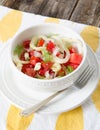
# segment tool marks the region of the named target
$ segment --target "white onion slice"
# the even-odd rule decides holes
[[[52,35],[52,39],[54,39],[54,43],[60,48],[60,50],[64,51],[66,49],[62,41],[59,37],[53,36]]]
[[[65,50],[66,56],[67,57],[63,58],[63,59],[56,56],[53,57],[53,60],[57,63],[61,63],[59,64],[65,63],[69,60],[70,56],[69,50],[67,49]]]
[[[47,37],[42,35],[37,36],[33,37],[30,43],[30,48],[35,50],[39,51],[44,48],[45,44],[43,47],[37,47],[35,46],[37,42],[37,40],[41,38],[45,41],[47,41]],[[46,45],[46,42],[45,43]]]
[[[56,55],[59,51],[60,49],[57,47],[55,47],[53,51],[53,55],[56,56]]]
[[[64,52],[65,50],[66,56],[65,58],[60,58],[56,56],[53,57],[53,60],[58,63],[63,64],[61,63],[66,63],[69,59],[70,58],[70,54],[69,51],[65,45],[61,40],[61,39],[55,36],[52,36],[52,38],[56,41],[54,41],[56,45],[60,48],[60,50]]]

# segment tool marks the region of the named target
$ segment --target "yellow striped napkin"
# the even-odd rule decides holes
[[[22,117],[19,115],[20,109],[11,104],[10,103],[7,99],[0,94],[0,130],[100,130],[100,80],[96,89],[89,100],[90,104],[85,103],[81,106],[71,111],[58,114],[48,115],[34,114],[28,117]],[[23,29],[24,29],[36,24],[45,23],[49,22],[61,24],[67,26],[72,29],[74,30],[81,35],[86,42],[93,49],[97,56],[100,64],[100,32],[99,28],[91,26],[80,24],[70,21],[53,18],[27,13],[14,10],[1,6],[0,7],[0,48],[11,41],[17,33]]]

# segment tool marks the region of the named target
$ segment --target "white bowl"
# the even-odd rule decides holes
[[[18,84],[19,83],[23,88],[30,88],[34,90],[42,91],[55,92],[66,88],[70,86],[76,80],[83,70],[85,68],[86,64],[87,49],[86,45],[81,37],[77,33],[66,27],[58,24],[47,23],[45,24],[37,25],[29,28],[23,31],[16,36],[11,44],[11,46],[9,52],[9,61],[11,70],[13,74],[14,81]],[[83,46],[83,51],[84,53],[83,58],[81,63],[76,70],[75,70],[71,73],[65,76],[60,78],[56,78],[48,80],[39,79],[33,78],[27,75],[26,75],[19,70],[17,68],[13,62],[12,57],[12,53],[16,45],[16,44],[20,43],[25,40],[34,36],[34,35],[43,34],[47,34],[50,33],[54,33],[66,36],[71,38],[75,38],[80,40]]]

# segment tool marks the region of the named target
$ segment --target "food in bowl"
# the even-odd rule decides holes
[[[77,33],[65,26],[63,26],[59,24],[47,23],[43,23],[45,24],[41,24],[35,25],[20,32],[16,35],[14,39],[10,45],[9,52],[9,60],[10,68],[13,76],[14,82],[18,85],[19,89],[21,86],[21,90],[23,88],[24,91],[28,91],[31,92],[35,90],[38,91],[52,92],[56,92],[62,90],[71,86],[77,79],[84,70],[87,65],[87,48],[85,43],[81,37]],[[68,70],[66,70],[67,73],[63,75],[63,74],[59,76],[57,74],[55,77],[54,73],[52,73],[52,77],[48,77],[51,75],[48,76],[48,73],[44,73],[47,74],[45,76],[39,75],[38,76],[39,70],[35,70],[35,74],[34,72],[34,68],[35,66],[31,64],[30,63],[31,58],[29,54],[25,53],[24,56],[25,60],[21,60],[20,58],[23,51],[24,50],[25,52],[29,52],[33,50],[40,53],[41,55],[40,51],[36,50],[37,46],[31,41],[34,41],[34,39],[40,39],[43,37],[40,37],[41,35],[47,39],[53,39],[50,41],[54,41],[55,45],[56,44],[55,41],[59,44],[57,41],[61,42],[60,43],[60,46],[57,47],[60,48],[62,53],[63,51],[64,48],[66,54],[66,49],[68,54],[69,51],[69,56],[72,56],[71,55],[72,51],[71,53],[68,48],[67,50],[67,44],[69,49],[69,44],[67,43],[70,43],[70,45],[76,48],[78,54],[82,56],[80,63],[74,63],[74,69],[72,72],[68,72]],[[60,63],[61,66],[66,63],[66,65],[73,65],[70,60],[70,57],[69,58],[69,60],[64,63]],[[24,42],[26,41],[29,40],[29,48],[25,47],[24,46],[25,43]],[[60,58],[60,62],[66,55],[63,55],[63,53],[62,54],[61,57],[57,57],[56,55],[56,59]],[[52,55],[53,59],[55,54],[51,54],[50,52],[50,58]],[[44,45],[39,48],[41,48],[45,45],[44,43]],[[46,65],[45,69],[47,67],[47,63]],[[23,67],[23,72],[21,72],[22,70]],[[34,47],[35,45],[35,48],[31,48]],[[49,62],[48,60],[46,63]],[[60,39],[64,38],[63,39],[63,40]],[[23,49],[18,49],[21,48]],[[36,77],[39,76],[41,77]],[[62,48],[63,47],[63,49],[61,49]],[[23,66],[24,64],[24,68]]]
[[[68,74],[73,72],[81,63],[83,58],[83,53],[82,44],[80,41],[80,40],[73,38],[69,38],[65,36],[62,36],[58,34],[53,34],[49,35],[37,35],[32,37],[32,39],[28,39],[24,41],[22,41],[21,45],[19,42],[14,49],[13,54],[13,61],[19,70],[25,74],[34,78],[43,79],[52,79],[62,77],[68,75]]]

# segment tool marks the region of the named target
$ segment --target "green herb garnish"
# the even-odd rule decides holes
[[[52,61],[52,57],[48,51],[44,49],[42,49],[43,59],[45,62]]]
[[[71,66],[67,66],[68,73],[70,73],[74,71],[73,67]]]
[[[21,44],[22,45],[17,45],[14,50],[14,54],[18,54],[16,55],[20,56],[24,49],[23,45]]]

